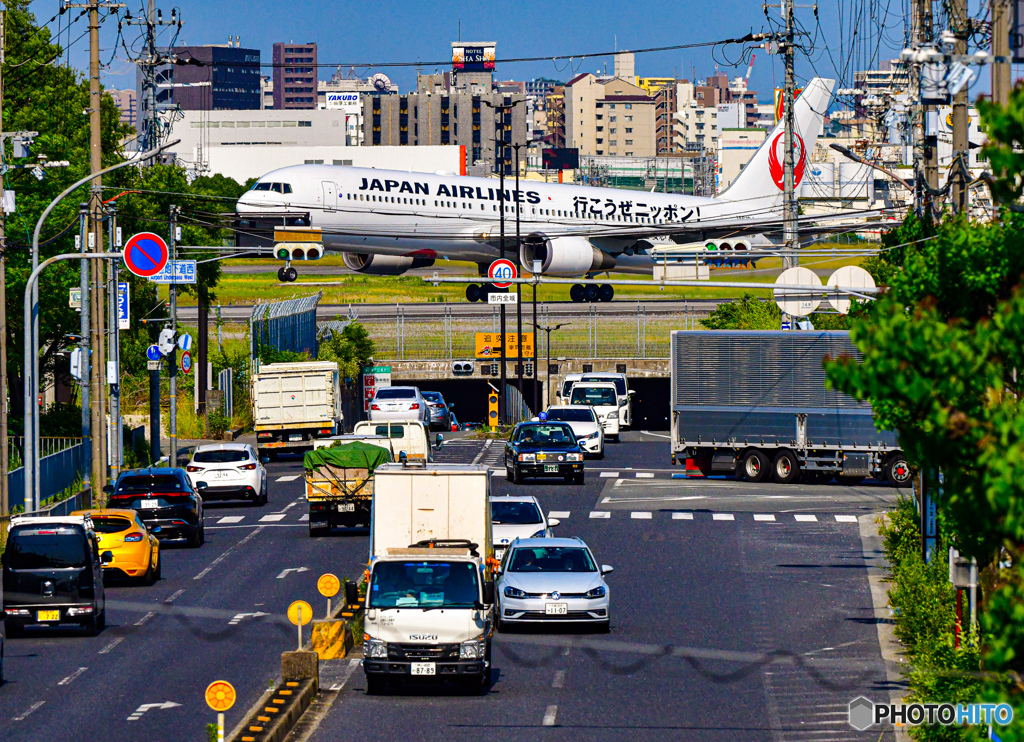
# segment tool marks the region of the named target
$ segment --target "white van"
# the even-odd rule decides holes
[[[632,399],[636,392],[628,389],[628,381],[625,374],[606,372],[596,372],[583,375],[581,381],[597,381],[611,382],[615,384],[620,411],[620,425],[624,430],[632,427],[631,409]]]
[[[565,378],[557,395],[559,405],[565,405],[569,404],[569,399],[571,391],[573,385],[581,380],[584,374],[576,373],[566,374]]]
[[[578,381],[573,386],[570,393],[568,405],[589,405],[594,409],[605,433],[605,437],[618,442],[620,430],[620,408],[615,384],[608,381],[593,382],[583,381]]]

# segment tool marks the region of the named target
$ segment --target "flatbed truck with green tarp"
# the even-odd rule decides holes
[[[374,487],[373,476],[377,467],[392,460],[391,452],[386,448],[363,441],[354,441],[307,452],[304,456],[305,488],[309,512],[309,535],[313,537],[327,535],[332,527],[369,527]]]

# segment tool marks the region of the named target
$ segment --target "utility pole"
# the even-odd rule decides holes
[[[992,28],[992,56],[997,58],[1010,56],[1011,52],[1009,43],[1011,10],[1009,0],[990,0],[990,8]],[[1005,106],[1008,101],[1011,88],[1011,65],[1007,62],[993,62],[991,69],[991,82],[992,98],[995,103]]]
[[[953,97],[952,106],[952,141],[953,159],[948,177],[952,178],[951,191],[951,202],[954,210],[958,213],[967,210],[969,152],[967,111],[968,101],[968,89],[965,84]],[[968,13],[967,0],[951,0],[949,6],[949,22],[956,41],[953,48],[953,55],[966,55],[968,51],[968,38],[970,34],[970,20]]]
[[[145,17],[141,19],[129,19],[124,22],[128,25],[137,25],[144,28],[144,50],[137,61],[142,77],[142,98],[139,102],[139,147],[142,152],[155,149],[160,136],[160,123],[158,118],[157,85],[157,68],[168,62],[170,58],[161,54],[156,46],[157,30],[163,26],[182,26],[176,9],[172,10],[170,22],[163,21],[161,12],[156,9],[154,0],[147,0]],[[152,164],[153,158],[143,164]]]
[[[4,203],[0,204],[0,518],[9,515],[8,473],[10,470],[8,453],[8,406],[7,357],[6,282],[6,199],[2,199]],[[0,11],[0,132],[3,132],[3,81],[2,72],[5,59],[5,33],[6,11]],[[0,164],[6,157],[6,141],[0,136]],[[5,183],[0,179],[0,192],[5,191]]]
[[[81,426],[83,442],[90,441],[85,450],[85,461],[83,474],[85,487],[89,488],[95,481],[92,477],[92,449],[91,444],[92,436],[91,375],[93,366],[90,351],[90,294],[89,290],[90,272],[89,260],[83,258],[80,262],[80,350],[81,356],[80,377]],[[88,252],[88,223],[89,207],[88,203],[81,203],[79,209],[79,243],[80,251],[83,256]]]
[[[173,280],[169,285],[169,298],[171,327],[174,334],[175,344],[171,352],[167,357],[169,365],[169,395],[170,399],[169,416],[169,466],[173,467],[177,466],[178,450],[177,427],[177,349],[176,340],[178,335],[177,320],[177,283]],[[173,266],[176,259],[176,239],[178,207],[172,204],[170,211],[169,249],[173,275]]]
[[[783,258],[783,267],[787,268],[797,265],[799,261],[796,251],[800,245],[797,229],[797,212],[798,204],[795,196],[794,159],[794,109],[795,87],[794,8],[795,0],[784,0],[783,11],[786,26],[784,44],[785,75],[783,104],[784,108],[784,201],[783,206],[784,240],[787,252],[791,257]]]
[[[522,284],[516,283],[517,303],[517,353],[518,357],[517,372],[517,386],[522,400],[523,396],[524,370],[525,361],[522,350]],[[516,142],[513,146],[515,153],[515,196],[513,200],[516,210],[516,217],[515,222],[516,234],[515,263],[521,267],[519,257],[521,250],[520,219],[520,198],[519,194],[520,184],[520,165],[519,150],[522,144]],[[539,409],[533,411],[539,414]]]

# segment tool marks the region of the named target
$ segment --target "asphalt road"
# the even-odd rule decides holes
[[[629,433],[626,443],[610,445],[604,461],[588,463],[587,484],[579,487],[540,480],[513,487],[501,474],[491,477],[493,493],[529,492],[561,523],[558,534],[584,537],[602,563],[612,564],[612,634],[531,632],[496,635],[492,689],[483,697],[465,697],[450,689],[419,688],[387,697],[366,697],[362,671],[350,660],[322,663],[323,703],[301,738],[327,742],[343,738],[445,740],[476,738],[529,739],[878,740],[878,732],[860,736],[845,724],[846,703],[858,695],[883,697],[885,684],[857,519],[892,504],[897,491],[882,487],[748,485],[720,480],[673,480],[665,440]],[[166,548],[162,580],[155,587],[109,586],[107,629],[94,639],[69,632],[7,641],[4,684],[0,689],[0,736],[5,740],[200,740],[213,716],[203,701],[203,689],[214,679],[230,680],[240,694],[226,721],[231,728],[278,674],[280,653],[295,646],[295,628],[282,617],[291,600],[306,599],[319,611],[327,609],[314,584],[323,571],[356,577],[365,562],[369,539],[365,531],[310,540],[302,517],[301,479],[298,459],[268,465],[272,500],[263,508],[208,506],[206,543],[201,549]],[[501,445],[463,439],[449,441],[438,460],[500,465]]]

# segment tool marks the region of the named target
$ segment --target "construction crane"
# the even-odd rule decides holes
[[[752,53],[751,61],[747,71],[744,77],[744,88],[747,88],[755,59],[756,59],[756,55]]]

